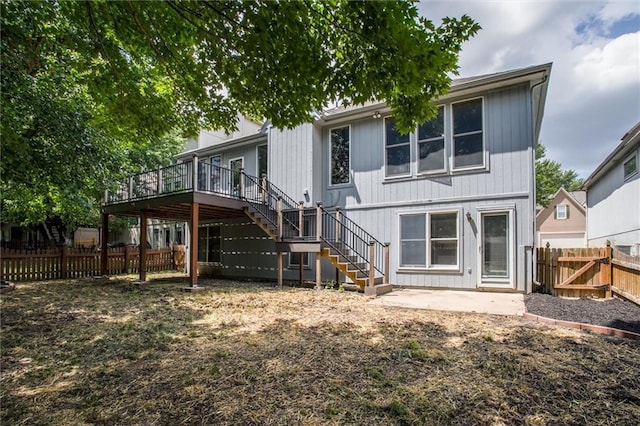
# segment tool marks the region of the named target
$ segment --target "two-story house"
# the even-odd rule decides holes
[[[587,191],[587,238],[589,247],[602,247],[608,241],[617,249],[628,255],[640,256],[640,174],[639,170],[640,156],[640,121],[623,136],[621,141],[585,181],[582,188]]]
[[[541,208],[536,217],[537,235],[537,247],[544,247],[548,244],[552,248],[577,248],[586,247],[586,191],[578,191],[568,192],[562,186],[553,196],[546,208]]]
[[[324,111],[314,121],[291,129],[278,129],[265,125],[231,138],[212,138],[202,132],[178,158],[176,166],[136,176],[108,195],[103,214],[139,215],[144,218],[166,218],[190,221],[191,245],[192,284],[197,282],[197,273],[226,277],[333,280],[347,279],[367,288],[382,283],[411,287],[531,292],[536,225],[534,154],[542,120],[551,64],[547,64],[452,81],[451,91],[437,100],[438,116],[405,135],[397,131],[390,109],[382,102]]]

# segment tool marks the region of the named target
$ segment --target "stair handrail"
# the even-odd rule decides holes
[[[300,225],[297,221],[299,205],[289,196],[283,191],[273,184],[264,176],[260,178],[247,174],[243,171],[241,171],[244,181],[244,192],[243,199],[253,206],[255,211],[264,219],[270,222],[276,229],[281,230],[281,236],[288,237],[297,237],[300,233]],[[282,214],[282,230],[278,218],[278,210],[282,213],[295,212],[290,219],[288,214]]]
[[[363,273],[368,274],[370,270],[359,267],[359,263],[364,263],[369,266],[373,262],[374,269],[384,277],[386,276],[385,271],[385,250],[386,244],[382,243],[345,215],[338,208],[334,214],[323,207],[319,206],[323,216],[322,220],[324,225],[328,228],[338,230],[335,239],[331,239],[327,232],[322,232],[321,239],[327,244],[343,255],[346,260]],[[353,262],[340,248],[340,244],[335,243],[342,243],[360,260],[365,262]],[[371,260],[371,247],[373,247],[374,258]],[[326,219],[329,223],[324,223]]]

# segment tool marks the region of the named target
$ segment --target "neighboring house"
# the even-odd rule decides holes
[[[535,239],[534,152],[541,125],[551,64],[542,65],[452,81],[451,91],[436,101],[438,116],[405,136],[396,131],[389,107],[382,102],[322,112],[314,122],[283,130],[264,125],[226,139],[203,133],[177,158],[177,165],[137,177],[128,190],[124,186],[110,195],[102,213],[194,221],[200,226],[187,228],[186,233],[197,233],[197,258],[189,261],[200,273],[226,277],[275,278],[282,274],[284,279],[295,280],[299,278],[333,280],[338,269],[341,277],[363,286],[381,282],[412,287],[531,292]],[[144,182],[146,186],[137,193],[134,182]]]
[[[639,171],[640,161],[640,121],[622,137],[621,142],[584,182],[583,189],[587,191],[587,234],[588,246],[593,247],[604,246],[608,240],[617,249],[627,254],[634,255],[640,255],[640,175]]]
[[[540,210],[536,216],[537,238],[537,247],[545,247],[548,243],[551,248],[577,248],[586,247],[586,192],[582,191],[569,192],[561,187],[554,195],[552,200],[546,208]]]

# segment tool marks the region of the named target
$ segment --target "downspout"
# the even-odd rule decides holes
[[[537,264],[536,253],[536,226],[536,199],[537,195],[536,186],[536,168],[535,157],[536,147],[538,142],[535,137],[535,123],[533,123],[532,129],[533,135],[532,166],[533,175],[531,188],[532,186],[533,198],[532,196],[533,208],[532,233],[533,239],[532,243],[529,247],[525,247],[525,250],[530,247],[531,251],[530,261],[531,263],[531,277],[532,289],[525,289],[525,294],[529,290],[533,291],[533,286],[540,287],[542,286],[540,282],[536,281]],[[536,87],[540,86],[548,81],[548,75],[546,72],[540,81],[531,86],[530,90],[530,94],[532,101],[532,108],[533,106],[533,91]]]

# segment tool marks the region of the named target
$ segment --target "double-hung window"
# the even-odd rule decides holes
[[[637,157],[638,156],[634,155],[632,157],[627,160],[623,163],[624,177],[625,180],[636,174],[638,171],[637,161]]]
[[[433,212],[404,214],[400,214],[400,267],[439,270],[459,270],[460,238],[459,211],[446,211],[444,212]]]
[[[410,134],[401,134],[395,127],[395,120],[392,116],[385,118],[385,161],[386,177],[403,176],[411,175],[411,157]]]
[[[350,184],[350,126],[343,126],[345,127],[334,128],[330,130],[330,142],[331,168],[330,172],[331,180],[331,185]]]
[[[446,170],[445,161],[445,145],[444,122],[444,105],[438,108],[438,115],[428,122],[418,126],[418,173],[428,173],[441,172]]]
[[[452,136],[453,144],[453,169],[475,168],[484,166],[484,147],[483,124],[483,100],[481,98],[471,100],[458,103],[452,104],[452,110],[453,132]]]

